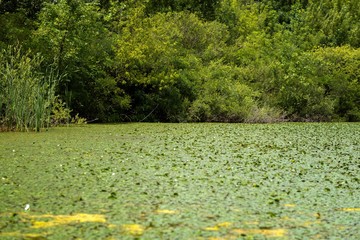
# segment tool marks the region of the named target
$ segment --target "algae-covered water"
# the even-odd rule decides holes
[[[42,133],[0,133],[0,239],[219,239],[360,239],[360,123],[317,123],[247,124],[143,124],[89,125],[80,127],[54,128]]]

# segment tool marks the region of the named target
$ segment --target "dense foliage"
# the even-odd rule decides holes
[[[325,0],[321,1],[305,0],[280,1],[270,0],[200,0],[162,1],[146,0],[56,0],[17,1],[0,1],[0,48],[5,49],[20,45],[30,59],[42,58],[38,73],[45,74],[50,64],[62,77],[56,87],[56,93],[73,111],[90,120],[96,119],[101,122],[134,121],[220,121],[243,122],[268,122],[284,120],[303,121],[360,121],[360,4],[358,0]],[[4,96],[8,87],[3,73],[0,77],[0,96]],[[5,121],[3,113],[11,107],[8,103],[1,102],[0,121]]]

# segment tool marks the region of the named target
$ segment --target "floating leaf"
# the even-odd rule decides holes
[[[232,237],[226,236],[224,237],[211,237],[207,239],[209,240],[225,240],[234,239]]]
[[[344,208],[340,209],[341,211],[352,212],[360,212],[360,208]]]
[[[296,206],[296,204],[284,204],[284,207],[291,208],[297,207]]]
[[[160,209],[159,209],[154,212],[157,214],[176,214],[179,212],[175,210]]]
[[[203,240],[211,236],[221,239],[245,239],[239,232],[246,232],[249,238],[259,238],[268,239],[277,234],[273,228],[285,228],[284,238],[301,239],[310,239],[321,233],[321,239],[331,236],[337,239],[349,239],[359,232],[353,226],[359,222],[360,206],[357,205],[356,191],[360,183],[358,161],[359,134],[360,124],[331,123],[325,124],[294,124],[290,123],[265,125],[237,124],[159,124],[93,125],[84,128],[55,129],[44,135],[20,135],[16,133],[6,133],[9,138],[0,136],[0,156],[4,156],[16,148],[16,158],[9,161],[5,158],[0,159],[1,172],[0,181],[3,185],[0,201],[5,212],[0,213],[1,232],[38,233],[49,230],[53,239],[72,239],[74,230],[105,240],[110,232],[113,238],[179,238],[196,239],[202,231]],[[101,217],[105,223],[92,223],[89,217],[83,221],[67,215],[86,209],[107,216],[111,221]],[[63,149],[72,148],[75,142],[81,150],[65,152],[55,148],[60,138]],[[137,232],[146,233],[137,235],[135,227],[122,227],[120,223],[136,223],[142,225]],[[42,215],[32,216],[31,214],[44,212],[57,213],[61,212],[66,215]],[[25,203],[31,204],[29,210],[24,212]],[[235,221],[232,226],[220,219]],[[105,156],[102,161],[98,161],[101,154]],[[23,168],[33,174],[24,174]],[[61,141],[71,135],[71,140]],[[133,132],[134,126],[138,128],[138,132]],[[340,201],[350,205],[339,205]],[[333,192],[337,186],[342,189]],[[70,224],[75,227],[68,228],[66,224]],[[40,165],[46,160],[47,164]]]
[[[116,192],[111,192],[110,196],[107,198],[112,199],[117,199],[117,195]]]
[[[218,231],[223,228],[230,228],[228,227],[232,226],[233,223],[229,222],[221,222],[223,223],[219,223],[214,226],[205,228],[205,230],[210,231]]]
[[[122,232],[125,234],[133,235],[135,236],[139,236],[143,234],[145,229],[144,228],[144,227],[138,224],[126,224],[122,225]]]
[[[217,226],[212,226],[214,227],[207,227],[203,230],[212,231],[218,231],[221,229]]]
[[[233,223],[229,222],[224,222],[217,224],[218,227],[227,228],[231,226],[232,226]]]
[[[322,224],[321,223],[321,221],[319,220],[315,221],[305,221],[302,225],[302,226],[307,227],[311,226],[312,225]]]
[[[233,232],[237,234],[246,235],[263,235],[267,237],[284,237],[287,233],[288,232],[284,229],[234,229]]]
[[[12,232],[0,232],[0,236],[5,237],[13,237],[29,239],[45,239],[45,236],[49,234],[50,233],[30,233]]]
[[[105,216],[100,214],[88,214],[78,213],[80,214],[70,215],[52,215],[48,214],[44,215],[33,215],[27,216],[32,219],[46,218],[50,218],[50,220],[48,221],[33,221],[33,225],[32,228],[45,228],[52,227],[60,225],[65,225],[73,223],[93,222],[104,223],[106,222]]]
[[[244,222],[244,224],[251,225],[257,225],[260,223],[257,221],[246,221],[248,222]]]

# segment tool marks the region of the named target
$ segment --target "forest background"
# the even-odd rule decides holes
[[[147,0],[0,0],[0,124],[39,128],[70,114],[101,122],[150,121],[175,122],[198,121],[234,122],[317,121],[360,121],[360,1],[356,0]]]

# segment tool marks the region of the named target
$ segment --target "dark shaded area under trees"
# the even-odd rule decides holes
[[[78,113],[89,120],[95,119],[99,122],[148,121],[182,122],[189,121],[259,122],[288,121],[360,121],[360,2],[356,0],[281,0],[198,0],[162,1],[146,0],[20,0],[14,1],[2,0],[0,4],[0,47],[3,60],[8,58],[9,47],[18,46],[28,58],[42,58],[35,70],[41,75],[49,72],[49,66],[60,76],[55,89],[56,93],[74,113]],[[0,121],[6,121],[4,114],[11,104],[5,90],[10,88],[4,77],[10,67],[4,63],[0,65]]]

